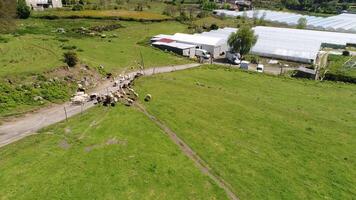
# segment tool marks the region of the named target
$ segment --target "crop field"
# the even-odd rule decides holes
[[[61,123],[45,129],[38,135],[32,136],[13,144],[0,149],[0,199],[149,199],[226,199],[225,193],[197,169],[191,161],[181,153],[174,143],[142,114],[133,109],[128,109],[123,106],[108,109],[103,107],[95,108],[80,116],[72,118],[66,123]]]
[[[356,185],[355,152],[356,140],[355,136],[356,124],[356,88],[352,85],[281,78],[229,69],[225,69],[212,66],[139,79],[135,86],[141,95],[152,94],[152,102],[144,103],[148,111],[171,128],[203,158],[213,169],[215,173],[220,175],[230,184],[237,195],[242,199],[352,199],[356,194]]]

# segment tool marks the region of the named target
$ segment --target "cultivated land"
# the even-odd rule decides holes
[[[206,161],[215,172],[220,175],[230,184],[237,195],[242,199],[352,199],[356,190],[355,150],[356,110],[356,88],[352,85],[329,83],[321,83],[310,81],[274,77],[214,67],[204,67],[200,69],[190,70],[144,78],[138,81],[135,86],[142,95],[149,93],[153,95],[153,101],[144,104],[149,112],[171,128]]]
[[[160,129],[147,118],[133,108],[127,108],[123,106],[112,108],[97,107],[81,115],[70,119],[68,123],[61,123],[45,129],[38,135],[32,136],[0,149],[0,193],[1,199],[227,199],[223,190],[218,187],[194,165],[192,161],[185,157]]]

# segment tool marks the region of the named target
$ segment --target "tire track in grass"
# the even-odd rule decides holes
[[[229,188],[231,188],[227,182],[221,177],[213,173],[212,170],[205,161],[200,158],[195,152],[195,151],[188,146],[176,133],[163,123],[154,116],[147,111],[144,106],[138,103],[135,103],[134,107],[145,115],[153,122],[163,130],[169,137],[180,149],[188,158],[190,158],[201,171],[204,174],[211,178],[218,186],[224,190],[229,198],[229,199],[234,200],[239,200],[239,199],[235,193]]]

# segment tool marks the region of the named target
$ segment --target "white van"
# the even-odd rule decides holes
[[[197,57],[201,57],[205,59],[210,59],[210,55],[209,52],[205,51],[207,50],[201,49],[197,49],[195,50],[195,54]]]
[[[227,52],[226,53],[226,57],[229,62],[230,63],[236,65],[240,64],[241,60],[240,59],[241,57],[239,53],[236,53],[229,51]]]
[[[262,64],[258,64],[256,70],[258,72],[263,73],[264,71],[264,65]]]

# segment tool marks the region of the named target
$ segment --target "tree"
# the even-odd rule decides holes
[[[243,26],[239,28],[239,29],[236,33],[232,33],[228,39],[228,43],[231,48],[234,52],[236,52],[240,53],[241,56],[248,54],[253,46],[256,44],[258,36],[255,36],[254,31],[250,26],[244,25]]]
[[[16,27],[14,20],[16,16],[16,1],[12,0],[0,0],[0,33],[7,33],[13,31]]]
[[[69,52],[65,52],[64,55],[63,53],[65,64],[66,62],[69,67],[74,67],[79,61],[78,57],[76,53],[72,51],[67,51]]]
[[[21,19],[26,19],[30,16],[31,12],[31,10],[29,6],[28,7],[25,0],[18,0],[16,9],[17,11],[17,16]]]
[[[305,17],[301,17],[298,21],[297,28],[300,29],[305,29],[307,25],[307,19]]]

